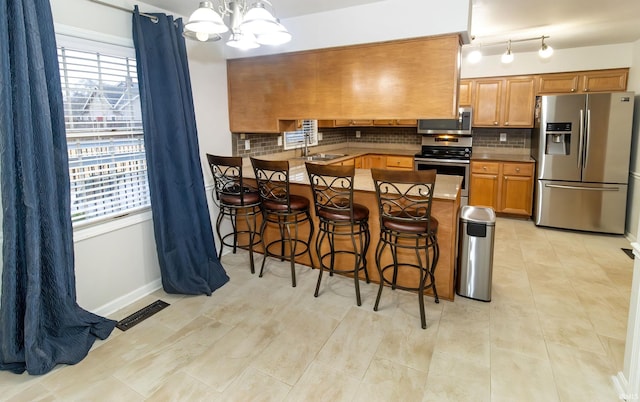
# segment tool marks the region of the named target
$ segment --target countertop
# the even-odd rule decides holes
[[[517,162],[536,162],[530,155],[522,154],[496,153],[478,152],[480,153],[473,152],[471,158],[472,161],[476,161],[480,160],[487,161],[494,161]]]
[[[461,186],[462,179],[460,176],[440,175],[436,175],[436,184],[434,188],[434,198],[448,200],[455,200]],[[375,192],[375,188],[370,169],[355,169],[354,182],[354,190],[359,191]],[[304,164],[295,164],[291,163],[289,172],[290,174],[290,184],[310,185],[306,169]],[[243,176],[247,178],[255,179],[254,173],[250,165],[243,167]]]

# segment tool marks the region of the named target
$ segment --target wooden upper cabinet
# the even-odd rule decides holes
[[[533,123],[535,99],[535,77],[519,77],[505,79],[503,102],[504,100],[502,119],[502,125],[506,127],[533,127]]]
[[[539,82],[537,92],[538,95],[551,94],[576,93],[601,92],[626,91],[627,87],[628,75],[629,68],[616,69],[563,73],[543,74],[539,76]]]
[[[616,69],[614,70],[609,70],[593,71],[584,73],[582,77],[582,90],[585,92],[598,92],[621,91],[626,91],[627,87],[628,73],[628,69]]]
[[[474,84],[473,120],[472,125],[475,126],[491,126],[489,127],[499,126],[500,122],[501,109],[501,96],[503,83],[503,79],[477,79]]]
[[[559,73],[557,74],[545,74],[540,76],[537,93],[540,94],[567,93],[573,93],[578,91],[580,81],[580,77],[578,73]]]
[[[472,96],[473,80],[466,79],[464,80],[460,80],[459,89],[459,106],[472,106]]]
[[[474,95],[473,102],[473,127],[532,127],[535,98],[535,76],[522,76],[520,77],[511,77],[484,79],[474,79],[473,91]]]
[[[337,119],[370,120],[385,116],[393,116],[397,119],[413,119],[425,117],[440,118],[454,118],[457,114],[457,105],[460,40],[459,35],[438,36],[315,50],[228,60],[227,65],[230,128],[232,132],[278,133],[282,120],[293,120],[309,118],[331,120]]]

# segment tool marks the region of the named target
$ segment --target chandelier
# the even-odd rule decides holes
[[[212,1],[203,1],[199,3],[199,8],[192,13],[184,27],[183,35],[187,38],[205,42],[220,41],[223,33],[230,32],[226,45],[240,49],[249,49],[256,48],[262,45],[279,45],[289,42],[292,36],[274,15],[272,2],[265,0],[253,1],[249,6],[246,0],[231,1],[227,0],[219,0],[216,8]]]

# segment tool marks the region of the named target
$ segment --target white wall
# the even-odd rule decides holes
[[[478,64],[471,64],[463,57],[461,71],[461,78],[472,78],[496,76],[545,73],[602,69],[630,67],[633,59],[634,44],[623,44],[555,50],[551,58],[547,59],[541,59],[536,52],[515,53],[513,62],[509,64],[503,64],[500,60],[501,55],[485,56]]]

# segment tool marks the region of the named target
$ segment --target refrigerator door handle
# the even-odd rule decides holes
[[[552,188],[567,189],[576,190],[599,191],[619,191],[619,187],[587,187],[575,186],[563,185],[549,184],[545,184],[545,187]]]
[[[577,161],[577,165],[578,169],[582,170],[582,159],[584,155],[584,151],[583,149],[585,130],[584,114],[584,110],[580,109],[579,132],[578,156]]]
[[[583,169],[587,169],[586,168],[588,164],[588,158],[590,150],[590,128],[591,122],[590,118],[591,116],[590,109],[587,109],[586,120],[585,141],[583,161]]]

